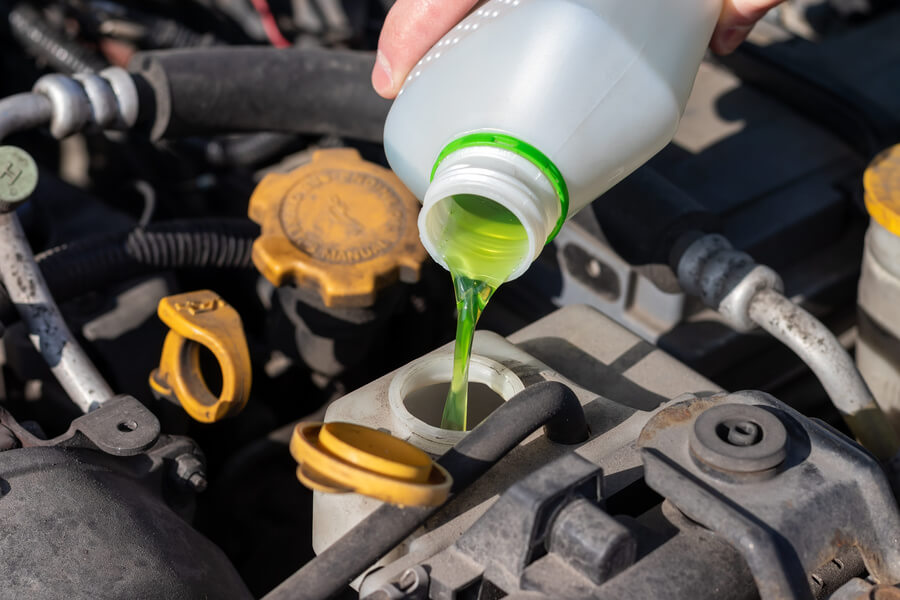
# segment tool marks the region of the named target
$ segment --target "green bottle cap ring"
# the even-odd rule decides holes
[[[535,147],[509,135],[494,133],[481,132],[464,136],[449,143],[440,153],[434,165],[431,175],[432,182],[439,167],[445,158],[455,151],[471,147],[483,146],[496,147],[516,153],[526,159],[538,168],[548,179],[559,197],[561,212],[557,223],[547,240],[547,245],[556,237],[568,217],[569,205],[569,195],[567,186],[561,172],[550,159]]]

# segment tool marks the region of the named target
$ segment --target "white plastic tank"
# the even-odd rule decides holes
[[[872,219],[866,238],[859,289],[859,335],[856,352],[857,365],[878,403],[896,430],[900,433],[900,144],[875,158],[864,177],[866,205]]]
[[[385,149],[392,168],[423,203],[419,221],[420,236],[429,254],[446,267],[440,252],[441,236],[450,212],[449,199],[458,194],[476,194],[497,202],[513,213],[526,229],[529,239],[528,252],[510,278],[522,275],[562,223],[652,157],[672,139],[723,4],[721,0],[489,0],[441,39],[412,71],[391,110],[385,128]]]

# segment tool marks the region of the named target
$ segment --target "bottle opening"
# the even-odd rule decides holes
[[[522,223],[509,209],[488,198],[473,194],[457,194],[440,200],[427,215],[426,226],[440,258],[451,272],[488,283],[494,288],[506,281],[529,256],[530,249],[528,233]]]

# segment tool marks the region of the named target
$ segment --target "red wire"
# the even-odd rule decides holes
[[[261,19],[264,30],[271,44],[278,48],[285,48],[293,46],[282,34],[279,29],[270,8],[267,0],[250,0]]]

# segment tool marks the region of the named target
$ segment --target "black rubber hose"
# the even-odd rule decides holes
[[[365,141],[382,142],[384,123],[391,103],[377,96],[369,82],[374,59],[374,53],[310,48],[298,49],[280,49],[256,47],[213,47],[136,53],[129,65],[142,90],[142,120],[147,124],[152,139],[173,138],[228,133],[269,131],[341,136]]]
[[[588,430],[582,407],[573,392],[566,386],[557,382],[543,382],[527,388],[502,405],[438,461],[454,478],[452,493],[456,494],[471,484],[533,432],[544,425],[548,439],[563,444],[575,444],[588,439]],[[265,596],[263,600],[323,600],[339,593],[354,579],[412,533],[441,507],[399,507],[385,503],[328,548]]]
[[[610,244],[620,256],[633,265],[667,264],[671,250],[676,241],[687,231],[718,232],[720,228],[719,219],[700,203],[650,167],[643,166],[605,194],[602,201],[593,203],[591,207]]]
[[[31,54],[44,61],[54,70],[66,74],[100,71],[109,65],[85,48],[49,26],[39,11],[25,3],[19,3],[7,14],[11,35]]]
[[[247,269],[252,267],[251,254],[252,244],[260,232],[257,225],[245,219],[200,219],[164,222],[124,232],[69,243],[38,254],[36,258],[50,290],[57,302],[64,302],[88,292],[144,275],[171,269]],[[18,320],[18,314],[4,289],[0,295],[0,322],[7,325]]]
[[[204,145],[204,152],[207,162],[217,167],[249,167],[270,161],[276,156],[283,153],[292,146],[297,144],[299,137],[295,134],[263,132],[252,134],[246,134],[235,137],[213,139]]]

